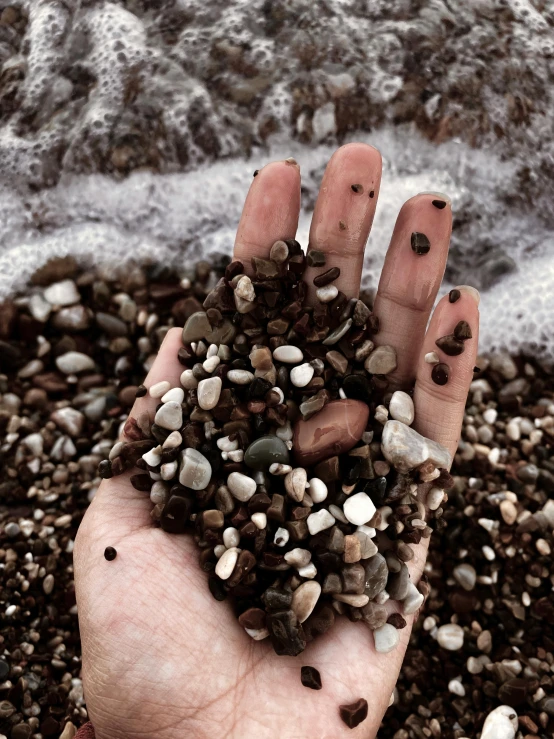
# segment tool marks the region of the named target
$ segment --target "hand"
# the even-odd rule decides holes
[[[128,474],[102,482],[80,528],[75,545],[75,574],[83,653],[84,686],[88,709],[98,739],[179,739],[183,737],[280,737],[374,737],[393,691],[409,636],[413,615],[401,633],[400,647],[387,655],[375,653],[372,635],[364,625],[340,618],[330,632],[311,643],[298,658],[276,656],[268,642],[253,642],[235,620],[228,602],[216,602],[208,590],[206,574],[198,567],[198,552],[191,536],[172,536],[151,524],[149,499],[132,488]],[[450,202],[443,195],[421,194],[408,201],[400,212],[385,263],[374,308],[382,326],[375,343],[395,346],[399,364],[392,378],[394,385],[414,389],[417,430],[455,452],[476,356],[478,328],[478,293],[465,287],[456,303],[443,297],[426,327],[445,268],[452,221]],[[373,147],[351,143],[335,152],[325,172],[310,231],[310,247],[325,251],[328,265],[342,269],[336,286],[349,296],[358,295],[364,249],[375,211],[381,175],[381,157]],[[293,162],[275,162],[264,167],[252,182],[237,234],[234,256],[248,265],[252,256],[266,256],[274,240],[295,237],[300,209],[300,169]],[[472,335],[463,354],[448,358],[451,379],[442,387],[431,381],[431,365],[424,361],[425,353],[436,350],[435,339],[448,334],[462,318],[470,324]],[[182,369],[175,358],[181,341],[179,329],[169,331],[145,385],[167,378],[177,387]],[[339,720],[338,705],[366,697],[370,716],[352,732]],[[313,664],[322,674],[323,690],[311,692],[300,684],[300,666]],[[409,247],[412,232],[425,233],[432,246],[426,255],[418,255]],[[416,583],[424,569],[425,547],[421,544],[409,568]],[[146,396],[136,402],[131,415],[153,408],[156,402]],[[108,564],[102,555],[108,545],[118,549],[117,561]],[[353,192],[352,184],[361,184],[364,192]],[[311,285],[310,267],[304,278]]]

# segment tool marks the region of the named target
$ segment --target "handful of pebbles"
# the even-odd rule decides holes
[[[183,367],[179,388],[166,381],[138,389],[137,396],[148,394],[160,402],[152,419],[147,412],[126,421],[123,438],[100,465],[100,475],[106,479],[136,467],[130,483],[151,497],[153,521],[170,534],[192,533],[198,545],[200,562],[215,600],[231,599],[240,624],[253,640],[269,639],[277,655],[299,655],[310,641],[328,631],[341,614],[372,629],[377,652],[390,652],[399,642],[398,630],[407,625],[404,616],[418,611],[427,591],[411,582],[407,564],[414,556],[411,545],[431,535],[430,518],[439,521],[451,482],[449,451],[413,430],[414,406],[409,393],[388,391],[387,375],[397,367],[394,347],[374,345],[380,322],[362,300],[348,298],[333,284],[340,270],[325,268],[325,254],[312,250],[306,258],[297,240],[285,240],[273,244],[268,259],[253,258],[249,277],[240,261],[231,262],[200,310],[187,318],[178,358]],[[302,278],[307,265],[321,270],[314,279],[316,301],[308,304],[308,285]],[[397,601],[397,614],[384,607],[387,600]]]

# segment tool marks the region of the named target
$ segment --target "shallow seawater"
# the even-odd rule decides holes
[[[121,265],[128,261],[163,261],[188,270],[197,259],[232,250],[234,234],[254,169],[273,159],[294,156],[301,165],[304,196],[298,239],[306,246],[311,212],[325,165],[338,143],[357,139],[379,147],[384,157],[384,176],[376,218],[366,253],[364,285],[374,289],[398,210],[404,201],[422,190],[445,191],[453,200],[454,224],[452,247],[443,291],[456,284],[471,283],[482,291],[481,350],[523,350],[547,360],[554,358],[554,136],[550,125],[554,108],[554,9],[548,4],[539,10],[528,0],[483,0],[470,7],[454,0],[414,4],[404,0],[365,3],[360,0],[330,0],[316,12],[312,3],[177,0],[163,4],[148,0],[96,1],[21,0],[4,20],[0,42],[0,298],[22,288],[34,269],[51,256],[72,253],[84,261]]]

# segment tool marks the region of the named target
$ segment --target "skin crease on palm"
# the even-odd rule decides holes
[[[210,594],[192,537],[169,535],[151,524],[149,497],[133,489],[127,475],[102,482],[78,532],[74,553],[76,590],[82,642],[85,698],[97,739],[262,738],[300,738],[375,737],[395,685],[414,616],[407,617],[408,626],[400,632],[400,646],[388,655],[375,653],[371,632],[362,624],[338,618],[332,630],[310,644],[297,658],[276,656],[267,640],[254,643],[238,624],[227,602],[216,602]],[[400,210],[383,270],[374,308],[382,326],[375,343],[395,346],[399,365],[391,379],[396,387],[414,388],[417,430],[455,452],[477,351],[479,294],[472,288],[461,288],[461,298],[453,304],[443,297],[427,324],[444,273],[453,214],[447,196],[425,192],[410,199]],[[310,247],[325,251],[328,265],[341,267],[336,285],[350,297],[358,294],[364,250],[376,208],[381,176],[381,154],[370,146],[354,143],[341,147],[332,157],[324,175],[310,230]],[[292,161],[268,163],[252,181],[237,233],[234,255],[248,266],[251,256],[266,256],[274,240],[295,237],[300,209],[300,168]],[[473,336],[462,355],[447,358],[451,369],[448,385],[439,386],[431,381],[431,366],[424,361],[424,354],[435,349],[435,339],[451,332],[461,318],[469,322]],[[182,367],[176,360],[181,331],[170,329],[146,382],[147,387],[165,378],[178,387]],[[338,706],[363,697],[369,702],[369,717],[352,731],[339,718]],[[324,689],[312,692],[300,684],[300,666],[311,665],[320,670]],[[428,235],[432,249],[423,257],[410,250],[410,234],[415,231]],[[420,544],[409,567],[415,583],[423,571],[426,549]],[[148,396],[137,401],[131,415],[156,406]],[[113,545],[119,553],[115,562],[104,561],[104,547]],[[353,192],[351,184],[362,184],[363,193]],[[446,201],[446,207],[436,208],[432,200]],[[304,279],[311,285],[312,271],[309,267]]]

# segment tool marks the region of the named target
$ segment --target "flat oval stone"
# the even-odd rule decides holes
[[[207,314],[203,311],[199,311],[192,314],[187,320],[183,329],[182,338],[184,344],[188,344],[206,338],[212,331],[212,327],[208,319]]]
[[[210,481],[212,472],[211,464],[205,456],[198,451],[192,448],[187,448],[181,453],[181,457],[179,479],[180,484],[193,490],[202,490],[206,488]]]
[[[294,454],[297,462],[303,466],[315,464],[328,457],[341,454],[351,449],[359,440],[365,430],[369,415],[369,408],[364,402],[348,399],[330,402],[318,413],[307,421],[299,420],[294,426],[293,444]]]
[[[383,345],[378,347],[369,355],[364,364],[366,371],[372,374],[387,375],[396,369],[397,365],[397,360],[396,351],[393,346]]]
[[[274,435],[267,435],[261,437],[250,444],[246,450],[244,457],[245,464],[252,469],[261,470],[274,463],[289,464],[289,452],[283,440]]]
[[[291,608],[295,614],[299,622],[302,623],[308,618],[314,609],[317,602],[321,594],[321,585],[317,582],[312,580],[303,583],[293,592],[292,599]]]

